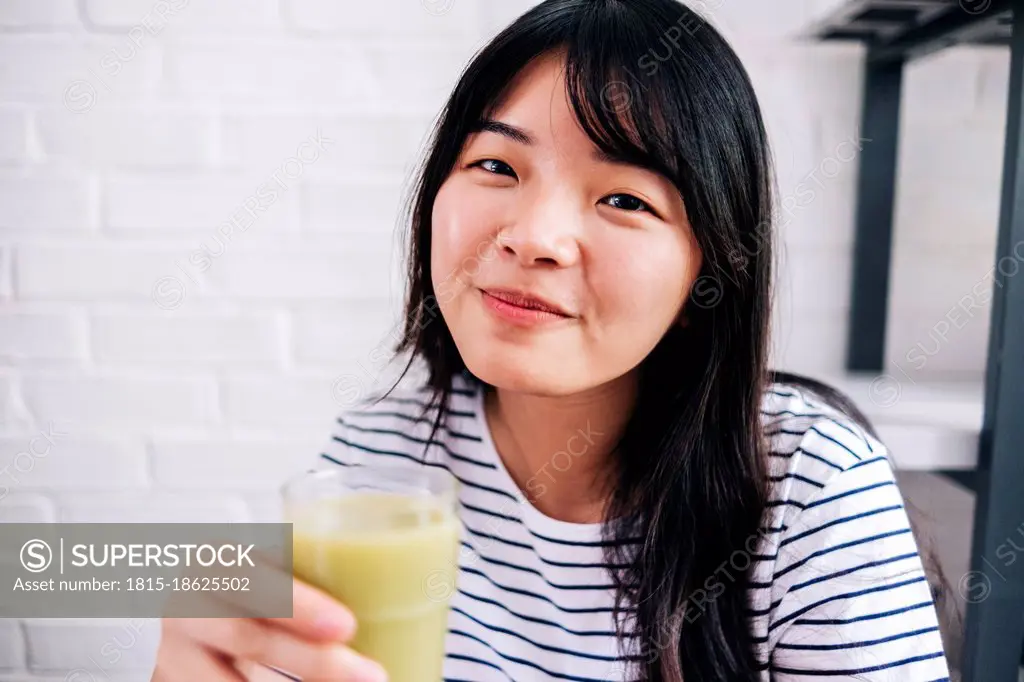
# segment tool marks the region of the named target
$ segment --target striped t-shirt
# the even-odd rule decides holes
[[[748,606],[765,682],[856,678],[860,680],[922,682],[947,679],[948,672],[931,593],[885,448],[842,414],[793,387],[773,385],[762,401],[763,424],[770,437],[771,496],[764,534],[758,539],[749,576]],[[435,412],[420,416],[429,396],[426,388],[399,388],[377,405],[366,403],[342,414],[315,468],[408,460],[446,469],[458,479],[463,537],[446,641],[445,681],[554,681],[609,682],[629,679],[630,670],[624,661],[633,643],[616,639],[613,612],[615,598],[603,556],[600,524],[574,524],[546,517],[526,500],[496,452],[483,414],[483,389],[466,377],[456,377],[445,423],[423,455]]]

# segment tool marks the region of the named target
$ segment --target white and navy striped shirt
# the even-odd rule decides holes
[[[757,539],[754,554],[732,567],[740,573],[753,560],[747,597],[765,682],[832,679],[921,682],[949,679],[931,593],[885,448],[837,411],[793,388],[775,385],[765,394],[761,413],[770,441],[771,501],[766,511],[765,533]],[[315,468],[369,464],[380,458],[410,460],[448,469],[460,482],[460,512],[464,530],[447,637],[444,673],[445,681],[553,681],[608,682],[628,679],[630,670],[623,661],[631,645],[616,638],[613,617],[614,594],[602,551],[600,524],[573,524],[546,517],[526,501],[497,454],[483,416],[482,390],[463,376],[456,377],[446,422],[422,457],[435,412],[419,418],[429,396],[425,388],[400,388],[376,405],[365,404],[342,415]]]

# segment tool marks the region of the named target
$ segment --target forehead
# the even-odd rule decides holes
[[[538,58],[525,66],[510,83],[503,98],[493,110],[490,117],[528,130],[539,142],[544,138],[570,136],[577,142],[589,142],[573,113],[566,91],[564,58],[557,54],[549,54]]]

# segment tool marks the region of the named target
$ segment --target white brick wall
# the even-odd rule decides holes
[[[360,3],[290,0],[0,0],[0,521],[252,521],[277,519],[276,485],[310,461],[328,434],[329,421],[350,389],[365,390],[381,375],[380,349],[398,318],[403,284],[395,227],[403,184],[419,158],[429,125],[471,52],[534,0],[383,0]],[[801,44],[790,36],[840,0],[722,0],[713,15],[744,58],[760,94],[775,147],[781,199],[811,186],[814,200],[785,212],[775,346],[777,365],[825,375],[842,369],[848,302],[856,161],[834,164],[839,144],[857,138],[862,52],[855,46]],[[992,268],[1008,59],[1000,50],[956,50],[913,65],[907,74],[889,355],[899,361],[918,343],[932,345],[929,333]],[[159,627],[130,621],[0,620],[0,682],[149,679],[144,675]],[[978,376],[983,366],[989,309],[982,304],[921,371]],[[60,433],[43,457],[39,434],[52,426]],[[197,258],[204,245],[220,255]]]

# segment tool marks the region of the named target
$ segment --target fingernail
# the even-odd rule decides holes
[[[354,632],[356,624],[353,617],[345,613],[334,611],[327,614],[323,614],[318,617],[315,623],[316,630],[326,637],[333,638],[341,638]]]
[[[387,682],[388,677],[384,668],[377,662],[360,655],[350,650],[347,650],[348,664],[356,682]]]

